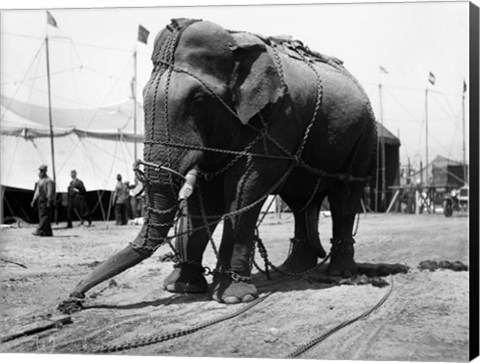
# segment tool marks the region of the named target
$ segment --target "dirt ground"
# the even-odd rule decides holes
[[[434,271],[420,270],[417,265],[424,260],[442,260],[468,262],[468,215],[455,213],[450,219],[438,213],[421,215],[361,215],[356,241],[356,262],[406,264],[412,269],[407,273],[384,278],[393,286],[392,293],[382,306],[367,317],[337,332],[305,353],[300,358],[358,360],[467,361],[469,344],[469,279],[467,271],[438,270]],[[359,315],[377,304],[392,286],[382,288],[369,285],[342,285],[320,282],[321,270],[289,282],[279,282],[259,288],[261,296],[278,289],[263,302],[237,317],[182,337],[114,354],[145,355],[284,358],[303,344],[343,322]],[[89,308],[71,315],[74,323],[0,344],[0,352],[88,353],[104,345],[122,344],[190,327],[238,310],[243,305],[225,305],[211,301],[207,295],[170,294],[162,289],[162,280],[172,271],[172,262],[161,262],[159,258],[170,250],[163,245],[151,258],[91,290],[85,305]],[[32,237],[33,227],[2,229],[0,239],[1,307],[1,338],[63,316],[55,308],[69,293],[76,283],[90,271],[92,267],[126,245],[139,232],[140,226],[115,227],[112,223],[95,222],[91,228],[81,227],[66,229],[56,225],[53,238]],[[281,217],[269,215],[259,230],[272,262],[278,265],[287,257],[294,219],[288,214]],[[320,233],[324,246],[329,249],[331,224],[329,216],[320,216]],[[204,264],[214,268],[215,258],[211,248],[206,253]],[[253,278],[259,287],[268,282],[264,276],[255,270]],[[216,231],[214,240],[219,241],[220,231]],[[4,260],[22,263],[25,268]]]

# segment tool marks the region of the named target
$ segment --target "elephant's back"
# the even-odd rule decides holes
[[[315,107],[316,101],[315,95],[321,91],[321,106],[323,114],[329,114],[346,106],[350,110],[360,111],[370,104],[368,98],[363,88],[356,78],[341,64],[334,60],[324,61],[316,61],[308,64],[305,61],[285,56],[282,61],[284,77],[288,87],[289,93],[294,103],[301,106],[304,109],[311,109]]]
[[[360,138],[363,138],[362,143],[365,147],[360,154],[357,162],[359,169],[368,168],[376,139],[376,127],[373,112],[368,97],[360,84],[342,65],[330,62],[318,62],[308,65],[302,61],[285,61],[290,75],[289,93],[297,113],[306,128],[311,122],[317,103],[319,108],[311,129],[305,148],[304,157],[305,161],[328,172],[337,172],[343,169],[350,158]],[[319,91],[322,97],[317,97]],[[301,78],[300,82],[294,81]]]

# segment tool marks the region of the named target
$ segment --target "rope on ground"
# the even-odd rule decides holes
[[[104,346],[93,351],[93,353],[106,353],[117,352],[125,350],[137,348],[139,347],[158,343],[177,338],[183,336],[188,335],[213,325],[236,317],[244,313],[248,310],[259,304],[265,300],[277,290],[275,290],[268,293],[264,296],[255,300],[242,308],[238,310],[208,321],[204,323],[196,325],[194,327],[181,330],[177,330],[170,333],[140,339],[131,343],[109,346]]]
[[[345,321],[317,337],[304,344],[285,357],[288,358],[294,358],[299,356],[307,351],[327,338],[331,335],[348,326],[366,317],[379,308],[388,298],[391,294],[393,290],[393,277],[391,277],[391,286],[389,290],[385,295],[376,305],[360,315],[352,319]]]

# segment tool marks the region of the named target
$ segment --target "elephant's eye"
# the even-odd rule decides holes
[[[205,95],[203,94],[197,93],[193,98],[193,100],[194,104],[198,105],[204,102],[205,100]]]

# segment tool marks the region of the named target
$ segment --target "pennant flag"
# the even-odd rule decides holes
[[[138,30],[138,41],[143,43],[146,44],[147,44],[148,37],[150,32],[144,27],[141,25],[139,25]]]
[[[464,79],[463,84],[463,92],[464,94],[467,90],[467,85]]]
[[[435,75],[431,72],[429,72],[429,76],[428,80],[433,86],[435,83],[436,79]]]
[[[58,28],[58,27],[57,23],[55,19],[49,11],[46,11],[47,17],[47,24],[48,24],[54,27]]]
[[[390,73],[382,66],[379,66],[380,70],[381,71],[386,74]]]

